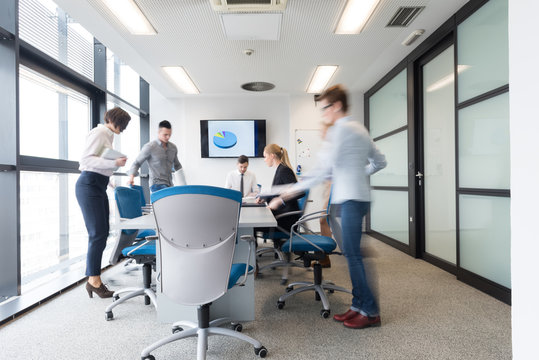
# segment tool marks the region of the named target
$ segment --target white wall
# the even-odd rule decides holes
[[[539,11],[539,1],[509,1],[509,47],[510,101],[511,173],[511,270],[512,292],[512,328],[513,358],[518,360],[536,358],[538,353],[537,347],[539,316],[539,271],[537,261],[539,250],[539,234],[537,228],[539,196],[539,125],[537,113],[537,99],[539,95],[537,88],[539,81],[539,51],[535,42],[536,28],[530,25],[536,22],[535,16]]]
[[[183,166],[188,184],[200,184],[218,186],[224,186],[226,173],[236,168],[236,159],[202,159],[200,147],[200,120],[213,119],[266,119],[266,138],[267,144],[274,143],[287,147],[289,139],[289,97],[273,95],[215,96],[196,96],[179,99],[166,99],[153,88],[151,88],[150,99],[151,125],[152,131],[150,136],[155,137],[155,129],[159,121],[166,119],[172,123],[173,133],[171,140],[179,147],[179,159]],[[267,167],[262,158],[251,158],[249,170],[255,173],[258,183],[265,187],[270,187],[274,174],[274,169]]]
[[[226,96],[196,96],[179,99],[167,99],[151,86],[150,97],[150,110],[151,116],[150,139],[155,138],[159,121],[166,119],[171,122],[173,129],[171,141],[179,147],[179,156],[189,184],[202,184],[218,186],[224,186],[226,173],[235,167],[236,159],[202,159],[200,155],[200,136],[199,121],[205,119],[266,119],[267,143],[276,143],[287,148],[292,166],[296,168],[295,129],[319,129],[322,119],[319,109],[315,105],[313,95],[309,94],[293,96],[264,95]],[[258,183],[265,187],[269,187],[273,178],[274,170],[266,166],[262,158],[250,159],[250,170],[256,174]],[[350,93],[350,113],[363,123],[363,94]],[[324,208],[323,190],[320,186],[311,190],[309,203],[307,211],[316,211]],[[314,231],[318,231],[318,222],[311,224]]]

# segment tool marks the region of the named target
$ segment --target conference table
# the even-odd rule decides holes
[[[223,317],[228,317],[238,321],[253,321],[255,317],[255,284],[253,276],[249,276],[244,286],[236,286],[232,288],[223,296],[211,304],[211,319]],[[243,235],[254,235],[254,227],[275,227],[277,223],[271,211],[266,207],[250,207],[241,207],[237,236],[237,240]],[[157,316],[159,321],[167,323],[183,320],[197,321],[197,307],[181,305],[174,302],[161,293],[157,292]],[[154,214],[150,214],[131,219],[121,219],[116,224],[116,229],[156,229]],[[237,241],[234,254],[234,262],[246,262],[249,254],[249,243],[244,241]],[[255,245],[251,244],[250,265],[256,267]],[[159,256],[156,261],[159,262]]]

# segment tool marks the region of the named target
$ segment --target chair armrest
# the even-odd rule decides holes
[[[145,245],[152,241],[147,238],[144,239],[146,240],[140,242],[137,246],[127,253],[128,256],[132,254],[132,253],[140,248]]]
[[[293,211],[280,214],[276,215],[275,218],[276,220],[285,217],[295,215],[299,215],[303,214],[303,211],[299,210],[297,211]]]

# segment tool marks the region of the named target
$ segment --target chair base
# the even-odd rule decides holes
[[[285,300],[290,297],[299,293],[312,290],[315,291],[316,296],[316,300],[321,300],[323,307],[320,314],[325,318],[329,317],[330,313],[330,306],[326,291],[332,292],[337,291],[344,292],[352,294],[351,290],[345,288],[326,281],[322,281],[322,267],[318,262],[313,266],[314,272],[314,283],[304,281],[291,283],[286,289],[286,293],[279,297],[277,304],[278,309],[283,309],[285,304]],[[300,287],[294,289],[295,285]]]
[[[145,348],[141,353],[141,360],[154,359],[154,357],[149,353],[162,346],[181,339],[198,336],[197,347],[197,360],[205,360],[208,346],[208,337],[214,335],[219,335],[231,337],[250,343],[254,348],[255,354],[263,358],[267,355],[267,350],[259,341],[234,330],[217,327],[231,321],[225,318],[217,319],[209,322],[209,308],[210,304],[206,304],[198,307],[198,324],[187,321],[180,321],[173,324],[173,334],[158,341]],[[189,328],[185,331],[183,327]]]
[[[151,285],[151,272],[152,264],[148,263],[144,263],[142,268],[143,270],[143,279],[144,287],[140,288],[135,288],[133,287],[121,289],[114,292],[113,296],[114,302],[108,306],[105,310],[106,320],[109,321],[114,318],[112,310],[117,306],[130,299],[138,296],[145,295],[145,304],[148,305],[153,304],[154,307],[157,308],[157,301],[155,291]],[[121,294],[127,294],[121,297],[120,296]]]
[[[281,278],[281,284],[284,285],[288,280],[288,267],[298,267],[302,268],[304,267],[303,263],[296,262],[290,260],[291,256],[289,252],[284,254],[278,250],[274,249],[268,248],[269,251],[274,250],[277,255],[278,253],[279,260],[274,261],[270,263],[259,267],[258,274],[269,268],[274,269],[278,267],[283,267],[283,270]]]

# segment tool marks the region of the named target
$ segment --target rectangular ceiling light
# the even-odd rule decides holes
[[[380,0],[348,0],[335,31],[336,34],[359,34],[362,30],[376,8]]]
[[[193,82],[183,67],[179,66],[162,66],[163,69],[174,83],[186,94],[199,94],[199,90]]]
[[[117,18],[128,30],[131,34],[138,35],[155,35],[157,32],[136,3],[132,0],[101,0]]]
[[[328,66],[324,65],[319,65],[316,69],[306,91],[308,93],[319,94],[324,90],[336,71],[339,66],[333,65]]]

